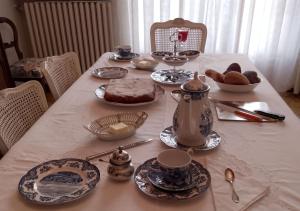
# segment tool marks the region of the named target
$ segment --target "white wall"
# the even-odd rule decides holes
[[[24,57],[30,57],[34,54],[32,52],[31,45],[29,35],[27,28],[25,16],[24,11],[20,11],[20,10],[16,8],[16,0],[0,0],[0,16],[2,17],[6,17],[12,20],[16,25],[18,31],[19,39],[19,44],[20,48],[24,55]],[[0,26],[0,28],[3,38],[4,41],[6,41],[10,38],[11,34],[11,32],[9,31],[7,26]],[[15,56],[13,52],[8,50],[8,54],[9,60],[13,61],[14,60],[13,56]]]
[[[131,17],[128,11],[130,11],[129,4],[128,0],[112,0],[112,7],[113,21],[114,39],[115,45],[130,45],[132,41],[127,38],[131,38],[132,28],[130,19]],[[128,19],[128,21],[124,21],[124,19]]]

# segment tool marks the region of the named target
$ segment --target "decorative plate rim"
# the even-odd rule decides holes
[[[18,184],[18,191],[22,198],[34,204],[45,205],[49,206],[69,203],[80,199],[85,197],[95,188],[97,184],[100,180],[100,170],[93,164],[88,161],[76,158],[62,158],[64,159],[60,159],[50,160],[39,164],[27,171],[21,178]],[[62,202],[43,202],[28,198],[22,190],[22,185],[25,180],[26,182],[26,177],[31,177],[35,175],[30,175],[31,173],[32,172],[45,165],[50,164],[56,162],[65,162],[64,161],[69,162],[67,161],[72,161],[84,163],[89,164],[87,165],[93,168],[93,169],[96,173],[96,179],[92,187],[88,184],[85,185],[88,186],[88,191],[86,191],[83,195],[79,195],[78,197],[71,198],[67,198],[70,199]],[[34,178],[34,180],[38,179],[39,178]],[[62,164],[63,165],[66,163]]]
[[[123,103],[111,102],[104,99],[105,87],[108,85],[106,84],[102,84],[95,90],[95,94],[98,100],[107,104],[112,105],[127,107],[131,107],[140,106],[151,104],[156,102],[165,94],[165,90],[160,86],[156,84],[154,84],[156,87],[157,88],[155,94],[155,99],[151,101],[138,103],[127,104]]]

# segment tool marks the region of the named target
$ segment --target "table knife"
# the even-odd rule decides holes
[[[241,117],[249,121],[262,122],[263,122],[263,119],[255,115],[253,115],[249,113],[241,111],[237,111],[239,110],[233,112],[236,114],[236,115]]]
[[[89,161],[93,159],[101,157],[112,153],[119,148],[115,148],[110,150],[109,150],[99,153],[92,155],[86,157],[86,160]],[[122,146],[124,148],[122,149],[127,149],[135,147],[152,141],[154,139],[149,139],[145,140],[132,143]]]
[[[275,119],[280,120],[278,121],[283,121],[285,118],[285,116],[281,114],[277,114],[270,112],[263,111],[259,110],[254,110],[254,112],[263,116],[269,117]]]
[[[267,111],[257,110],[252,111],[245,109],[234,103],[229,101],[225,101],[213,99],[210,98],[211,101],[214,102],[220,103],[226,105],[240,110],[246,112],[250,113],[254,115],[258,115],[257,114],[265,118],[265,116],[268,121],[270,120],[283,121],[285,118],[285,116],[281,114],[277,114],[272,112]]]
[[[241,116],[246,119],[250,121],[267,122],[273,122],[280,121],[277,119],[272,119],[274,118],[264,116],[252,111],[242,108],[235,104],[231,102],[225,101],[223,101],[215,100],[213,98],[212,102],[229,107],[234,109],[238,111],[243,111],[239,113],[232,111],[234,113],[238,115],[239,116]],[[248,114],[250,115],[247,115]]]

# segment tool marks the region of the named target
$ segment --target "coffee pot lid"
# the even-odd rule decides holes
[[[131,156],[125,151],[124,151],[122,146],[120,146],[110,157],[110,163],[117,165],[121,165],[126,164],[130,162],[131,162]]]
[[[194,77],[193,79],[188,81],[184,84],[183,85],[183,89],[187,90],[188,91],[202,91],[206,89],[207,89],[207,85],[201,80],[199,79],[198,74],[197,72],[194,73]]]

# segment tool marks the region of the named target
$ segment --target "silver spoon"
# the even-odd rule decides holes
[[[239,197],[236,192],[233,185],[234,178],[235,178],[233,170],[229,168],[228,167],[225,171],[225,180],[229,182],[231,184],[232,190],[232,200],[236,203],[240,202],[239,201]]]

